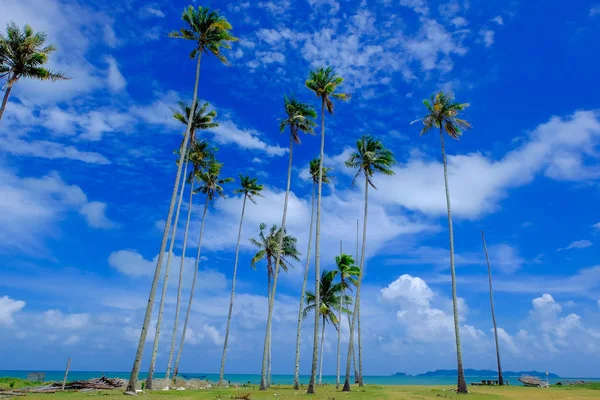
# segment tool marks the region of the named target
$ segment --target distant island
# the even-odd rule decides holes
[[[457,377],[457,370],[436,370],[426,372],[426,373],[415,375],[417,377]],[[537,371],[521,371],[517,372],[511,371],[503,371],[503,377],[519,377],[525,375],[536,377],[546,377],[546,373]],[[464,372],[465,376],[488,377],[497,376],[497,371],[493,370],[487,370],[465,369]],[[392,376],[411,376],[404,373],[398,372]],[[553,373],[549,373],[548,378],[559,378],[559,376]]]

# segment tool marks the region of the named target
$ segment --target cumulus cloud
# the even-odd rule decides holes
[[[0,297],[0,326],[9,327],[13,326],[15,321],[13,315],[20,311],[25,307],[26,303],[20,300],[15,300],[5,295],[6,296]]]
[[[85,327],[89,324],[90,320],[90,314],[85,313],[75,314],[65,314],[61,311],[57,309],[53,310],[49,310],[44,313],[44,323],[51,328],[57,329],[68,330],[79,330]]]
[[[217,143],[226,144],[234,144],[245,150],[257,150],[265,152],[268,156],[281,156],[287,153],[287,149],[276,145],[271,145],[264,141],[260,138],[261,134],[257,131],[252,129],[242,129],[234,122],[227,120],[225,121],[220,121],[218,127],[210,130],[214,135],[214,139]]]
[[[480,35],[481,39],[487,48],[493,45],[495,41],[494,36],[495,38],[495,32],[489,29],[485,29],[480,31]]]
[[[105,60],[108,65],[108,69],[107,82],[109,89],[113,92],[119,92],[125,89],[127,83],[124,77],[120,71],[117,63],[114,57],[110,56],[106,56]]]

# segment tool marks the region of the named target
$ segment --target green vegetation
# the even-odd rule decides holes
[[[0,390],[2,389],[6,390],[7,389],[18,389],[26,387],[37,386],[43,384],[39,382],[33,382],[23,379],[19,378],[7,377],[0,377]]]

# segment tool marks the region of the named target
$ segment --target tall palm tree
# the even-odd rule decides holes
[[[310,71],[309,76],[305,83],[306,87],[315,93],[316,96],[321,99],[321,138],[319,170],[322,171],[323,166],[325,137],[325,108],[330,114],[334,114],[334,99],[347,101],[350,97],[350,94],[336,92],[336,88],[343,83],[343,78],[338,76],[330,66],[325,68],[320,68],[315,71]],[[315,291],[317,298],[315,303],[319,303],[318,298],[320,292],[319,288],[320,270],[320,235],[321,213],[322,183],[321,173],[318,184],[317,197],[316,230],[315,237]],[[317,368],[319,313],[319,309],[316,309],[315,316],[312,365],[311,370],[311,375],[307,391],[308,394],[314,394],[315,390],[315,381]]]
[[[207,210],[210,204],[214,203],[215,199],[225,197],[223,186],[227,183],[233,182],[233,178],[221,178],[220,175],[223,164],[214,162],[207,168],[198,172],[196,179],[200,184],[195,190],[195,192],[204,194],[206,199],[202,218],[198,242],[198,248],[195,263],[188,305],[184,322],[182,334],[174,368],[174,378],[177,377],[179,364],[184,345],[185,338],[193,301],[199,263],[201,256],[202,240],[205,221]]]
[[[289,259],[299,261],[299,253],[296,247],[297,238],[287,234],[285,230],[279,229],[274,224],[265,237],[266,224],[261,223],[258,239],[251,238],[250,242],[256,246],[259,250],[251,260],[251,266],[256,270],[256,263],[266,258],[267,264],[268,290],[268,312],[272,312],[273,305],[271,300],[275,297],[273,289],[275,276],[278,272],[280,268],[287,272],[291,265]],[[267,343],[264,350],[267,356],[267,363],[270,364],[270,334],[267,334]],[[261,382],[264,381],[265,390],[270,384],[270,373],[268,377],[266,369],[271,367],[267,365],[264,372],[265,376],[261,378]]]
[[[350,337],[345,380],[343,391],[350,391],[350,382],[349,384],[350,371],[351,351],[353,348],[353,341],[355,322],[359,319],[360,301],[360,294],[362,279],[364,275],[365,265],[366,241],[368,209],[368,192],[369,186],[377,189],[372,180],[375,173],[381,173],[385,175],[393,175],[394,173],[390,168],[395,162],[392,152],[386,148],[381,142],[368,135],[365,135],[357,141],[357,149],[349,157],[345,164],[347,167],[357,169],[353,182],[354,185],[358,177],[362,174],[365,176],[365,188],[363,234],[360,264],[360,272],[358,280],[354,310],[350,331]],[[358,339],[358,363],[359,369],[358,374],[359,386],[363,386],[362,371],[362,353],[360,323],[357,333]]]
[[[298,319],[297,328],[296,351],[294,377],[294,390],[299,390],[299,373],[300,351],[300,339],[301,327],[303,319],[304,301],[304,294],[305,294],[310,262],[310,256],[312,237],[315,206],[315,193],[319,178],[319,171],[320,159],[316,158],[310,161],[310,173],[313,184],[312,186],[311,205],[311,219],[309,231],[308,248],[306,258],[306,262],[302,287],[301,292]],[[323,183],[330,183],[333,176],[329,175],[329,172],[332,168],[323,167],[322,180]]]
[[[325,328],[327,322],[332,323],[338,332],[340,331],[339,320],[335,313],[337,309],[346,313],[350,313],[349,309],[342,307],[352,301],[348,296],[343,295],[343,287],[342,283],[335,283],[334,280],[338,273],[338,270],[328,271],[324,270],[321,275],[320,294],[317,298],[311,291],[306,291],[306,302],[307,306],[304,310],[303,315],[305,317],[311,312],[316,310],[319,303],[319,314],[321,315],[323,324],[322,327],[320,356],[319,381],[320,386],[322,383],[322,372],[324,353],[323,355]]]
[[[231,294],[226,328],[221,365],[220,370],[219,384],[222,384],[224,380],[224,373],[227,347],[234,301],[235,286],[236,280],[239,255],[240,242],[243,222],[246,204],[247,199],[256,204],[255,197],[262,197],[261,192],[264,186],[257,183],[257,178],[251,178],[248,176],[240,175],[240,188],[235,190],[234,193],[243,195],[243,199],[241,215],[237,241],[233,273]]]
[[[26,24],[22,31],[14,22],[10,22],[7,26],[6,31],[6,36],[0,33],[0,78],[6,78],[5,92],[2,103],[0,107],[0,120],[1,120],[14,84],[21,78],[25,78],[55,81],[68,79],[63,73],[50,71],[43,66],[48,62],[49,55],[57,50],[55,45],[45,45],[48,35],[44,32],[34,32],[31,26]]]
[[[482,236],[482,240],[488,268],[488,273],[490,293],[490,299],[491,313],[494,331],[496,350],[498,370],[499,380],[499,385],[504,385],[500,356],[500,351],[498,338],[496,321],[495,314],[493,298],[492,282],[492,278],[491,267],[488,254],[485,238],[483,229],[481,232]]]
[[[316,114],[312,107],[299,101],[292,96],[284,96],[284,107],[287,118],[281,121],[279,130],[283,133],[288,126],[290,131],[289,156],[287,181],[281,225],[281,229],[285,231],[286,224],[287,210],[291,182],[293,145],[301,143],[299,133],[313,134],[314,130]],[[261,372],[261,379],[260,390],[266,390],[270,384],[270,380],[267,380],[267,371],[271,363],[267,361],[270,357],[270,341],[273,309],[274,305],[274,301],[277,285],[279,269],[275,268],[273,279],[273,285],[270,294],[263,356]],[[283,236],[279,237],[280,242],[278,246],[280,249],[282,245]],[[276,259],[279,259],[281,253],[277,253]],[[278,265],[277,260],[275,265]]]
[[[458,382],[457,389],[458,393],[466,393],[468,392],[464,376],[464,372],[462,362],[462,351],[460,339],[459,321],[456,288],[455,260],[454,259],[454,242],[450,195],[447,174],[447,164],[444,139],[444,130],[453,139],[459,139],[462,134],[462,130],[472,127],[467,121],[459,118],[459,114],[467,108],[470,104],[455,102],[453,97],[440,91],[436,94],[431,96],[430,100],[424,100],[423,102],[427,110],[427,115],[416,121],[422,121],[424,125],[421,131],[422,136],[434,128],[439,128],[442,157],[443,161],[445,190],[447,207],[449,234],[451,279],[452,283],[452,294],[454,318],[458,371]]]
[[[190,152],[188,151],[181,179],[181,187],[174,220],[165,270],[162,292],[160,301],[152,354],[146,382],[146,388],[152,391],[153,375],[155,367],[164,309],[164,302],[166,298],[167,287],[171,262],[178,224],[185,185],[185,177],[189,160],[189,156]],[[194,114],[190,134],[192,148],[196,142],[195,132],[199,129],[209,129],[219,126],[212,120],[217,116],[215,111],[205,112],[208,107],[208,102],[201,107],[195,106],[196,110]],[[182,112],[175,111],[173,116],[177,120],[187,125],[190,108],[185,102],[181,101],[178,103]],[[179,151],[184,151],[182,142]],[[182,255],[182,262],[186,256]],[[175,316],[178,317],[178,309]],[[170,366],[170,359],[168,365]]]
[[[230,49],[229,43],[238,40],[229,32],[232,28],[225,18],[221,17],[217,12],[199,6],[197,10],[190,6],[183,12],[182,20],[188,24],[190,28],[181,28],[179,32],[171,32],[169,37],[190,40],[195,42],[194,48],[190,55],[191,60],[197,57],[195,82],[190,112],[188,116],[188,122],[181,152],[173,190],[155,270],[138,345],[127,390],[135,391],[148,328],[150,323],[158,282],[160,278],[163,260],[168,238],[178,190],[178,186],[181,175],[187,147],[189,140],[197,99],[201,60],[202,53],[211,53],[224,63],[228,62],[221,52],[221,48]]]
[[[188,149],[187,160],[193,164],[186,183],[190,184],[190,191],[188,205],[188,210],[184,234],[184,238],[180,263],[178,288],[177,293],[176,308],[168,360],[165,377],[167,380],[170,378],[171,368],[174,352],[178,327],[181,297],[181,293],[183,284],[183,274],[189,228],[193,203],[193,199],[195,180],[197,174],[203,169],[208,168],[208,166],[215,162],[214,153],[218,149],[214,148],[211,149],[206,141],[193,141]]]
[[[354,265],[355,261],[351,255],[345,254],[342,253],[340,256],[336,256],[337,271],[340,277],[340,282],[342,286],[344,299],[346,296],[346,290],[358,284],[356,277],[360,276],[360,269]],[[336,385],[336,389],[339,388],[340,380],[340,363],[341,353],[340,349],[341,341],[341,329],[338,330],[337,347]],[[342,304],[340,303],[338,316],[341,322],[342,312]],[[348,318],[349,328],[351,324],[350,320]],[[349,305],[345,306],[349,308]]]

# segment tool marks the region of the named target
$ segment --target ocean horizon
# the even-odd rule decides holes
[[[370,376],[364,375],[364,384],[381,385],[456,385],[457,376],[418,376],[376,375]],[[131,373],[122,371],[69,371],[68,381],[85,380],[105,376],[111,378],[117,378],[128,379]],[[64,376],[64,371],[35,370],[0,370],[0,377],[11,377],[25,379],[30,372],[45,372],[45,381],[61,381]],[[260,383],[260,374],[225,374],[225,380],[232,384],[247,384],[256,385]],[[178,376],[185,379],[205,379],[211,382],[217,382],[219,378],[219,373],[188,373],[182,372]],[[289,385],[293,384],[293,374],[273,374],[272,378],[273,384]],[[575,381],[579,380],[600,382],[600,378],[582,377],[557,377],[547,379],[551,385],[561,381]],[[472,382],[479,382],[483,379],[497,379],[497,375],[465,375],[468,385]],[[323,375],[323,384],[336,384],[336,375]],[[517,381],[518,376],[505,376],[511,385],[522,385]],[[307,385],[311,375],[300,375],[300,384]],[[165,372],[154,373],[155,379],[160,379],[164,377]],[[147,372],[140,372],[139,379],[146,380]],[[345,378],[342,374],[341,381]]]

